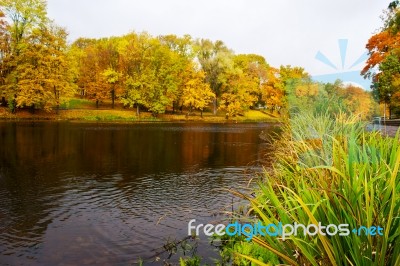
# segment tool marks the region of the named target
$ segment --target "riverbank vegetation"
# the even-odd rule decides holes
[[[276,160],[272,171],[266,172],[257,182],[258,186],[254,191],[255,197],[232,191],[237,195],[249,201],[248,212],[240,217],[243,221],[256,223],[260,220],[264,225],[273,224],[298,224],[311,225],[348,224],[350,231],[348,236],[332,235],[305,236],[301,233],[289,236],[284,240],[280,237],[253,237],[254,251],[239,252],[243,245],[250,246],[245,240],[237,240],[232,243],[227,242],[227,248],[236,260],[247,260],[259,265],[269,264],[259,255],[261,246],[266,254],[274,253],[279,258],[281,264],[297,265],[398,265],[400,256],[400,182],[399,178],[400,150],[398,135],[394,138],[387,138],[376,132],[366,132],[364,125],[357,117],[344,115],[340,113],[334,114],[335,121],[329,113],[302,113],[293,117],[284,125],[282,136],[275,143],[277,149]],[[374,226],[383,228],[383,235],[369,235],[365,230]]]
[[[323,84],[314,82],[304,68],[288,66],[272,67],[263,56],[255,54],[235,54],[224,42],[205,39],[194,39],[189,35],[179,36],[173,35],[153,36],[144,32],[140,33],[132,32],[125,35],[98,39],[80,38],[68,45],[67,40],[67,29],[60,27],[47,17],[45,0],[1,0],[0,5],[0,93],[2,112],[15,113],[23,109],[30,109],[33,114],[40,110],[58,114],[59,110],[74,109],[78,101],[86,101],[86,106],[92,109],[126,109],[136,113],[137,119],[147,116],[140,113],[149,113],[158,119],[161,114],[170,113],[174,114],[185,113],[188,118],[197,113],[202,117],[205,113],[222,116],[236,121],[240,120],[251,110],[261,109],[266,112],[279,116],[288,105],[286,97],[288,84],[297,85],[292,87],[298,95],[318,96],[320,91],[328,92],[333,89],[343,100],[351,103],[356,111],[362,113],[368,118],[373,114],[371,104],[371,94],[359,88],[340,84]],[[73,111],[69,117],[74,117],[77,112]],[[77,119],[85,119],[86,113]]]

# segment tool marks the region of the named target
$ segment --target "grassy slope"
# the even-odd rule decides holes
[[[142,112],[139,118],[136,114],[135,109],[125,109],[118,105],[113,111],[109,103],[104,103],[100,105],[100,109],[96,109],[95,105],[92,101],[77,99],[71,99],[68,104],[61,106],[65,109],[60,110],[58,116],[54,111],[48,112],[41,110],[35,110],[34,115],[28,110],[19,109],[16,114],[11,114],[7,108],[0,108],[0,119],[25,120],[72,120],[95,121],[179,121],[191,121],[214,122],[259,122],[257,121],[273,122],[278,121],[279,115],[275,113],[271,114],[267,112],[255,110],[250,110],[242,116],[226,119],[223,113],[219,113],[215,116],[209,112],[203,112],[203,119],[198,111],[187,117],[186,112],[171,114],[159,114],[156,118],[147,112]]]

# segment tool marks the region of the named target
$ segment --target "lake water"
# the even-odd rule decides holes
[[[165,244],[183,239],[187,236],[187,224],[190,219],[196,219],[198,223],[221,221],[227,217],[221,213],[230,210],[232,203],[239,201],[223,188],[246,186],[250,178],[267,162],[271,153],[268,146],[259,136],[261,131],[272,132],[277,128],[266,123],[246,124],[146,123],[142,124],[111,124],[64,122],[0,122],[0,265],[132,265],[141,258],[148,264],[161,264],[164,260],[174,262],[179,259],[179,255],[172,255],[163,248]],[[189,241],[191,246],[198,247],[193,252],[210,262],[217,254],[207,238],[203,236],[197,241]]]

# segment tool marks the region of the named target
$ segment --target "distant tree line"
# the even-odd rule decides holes
[[[141,110],[145,110],[157,115],[169,109],[173,111],[185,109],[190,113],[195,110],[202,112],[208,107],[215,115],[220,109],[228,118],[243,114],[247,109],[259,107],[279,109],[287,104],[288,88],[295,84],[296,97],[311,99],[331,85],[314,83],[304,69],[299,67],[283,66],[278,69],[270,66],[263,56],[254,54],[236,54],[221,41],[213,41],[205,39],[193,39],[189,34],[182,37],[168,35],[155,37],[145,33],[130,33],[123,36],[97,39],[80,38],[68,46],[66,30],[58,26],[46,16],[46,0],[0,0],[0,88],[1,104],[9,107],[12,112],[22,107],[51,110],[56,109],[73,97],[78,96],[95,101],[97,108],[105,101],[110,102],[113,109],[117,102],[129,108],[134,108],[139,116]],[[339,89],[335,94],[343,96]]]

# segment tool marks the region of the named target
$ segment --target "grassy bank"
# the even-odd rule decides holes
[[[278,121],[278,115],[256,110],[250,110],[242,116],[226,119],[223,114],[214,115],[210,113],[204,113],[202,118],[200,113],[194,113],[188,116],[184,113],[168,114],[161,114],[154,117],[151,113],[145,112],[141,112],[140,116],[136,115],[135,111],[123,109],[109,109],[105,110],[99,109],[84,109],[60,110],[58,114],[55,111],[47,112],[43,110],[35,110],[33,114],[30,110],[19,109],[14,115],[5,108],[0,108],[0,119],[7,120],[55,120],[100,121],[118,122],[121,121],[125,122],[154,121],[187,121],[210,122],[274,122]]]
[[[376,133],[365,132],[365,125],[352,116],[319,114],[298,114],[286,123],[281,137],[275,141],[277,152],[273,170],[265,173],[252,193],[248,195],[233,191],[237,195],[249,201],[247,214],[235,219],[256,223],[260,220],[263,225],[277,224],[330,225],[348,224],[349,235],[329,234],[304,235],[302,228],[297,235],[287,235],[285,240],[280,236],[254,236],[249,244],[243,237],[227,241],[224,252],[228,252],[234,257],[234,264],[243,265],[270,265],[274,259],[264,259],[273,256],[286,265],[400,265],[400,149],[399,136],[389,138]],[[382,227],[381,235],[369,229]]]

